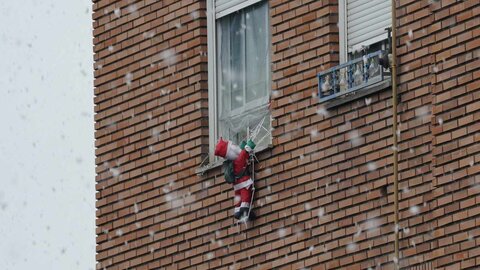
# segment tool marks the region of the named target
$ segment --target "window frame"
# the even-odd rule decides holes
[[[209,155],[210,163],[215,162],[214,149],[219,130],[219,120],[217,104],[219,96],[217,89],[217,33],[217,28],[216,26],[217,20],[230,14],[258,3],[267,0],[230,0],[233,4],[229,7],[221,11],[217,12],[215,8],[215,0],[206,0],[207,16],[207,34],[208,72],[208,90],[209,122]],[[267,61],[268,73],[267,84],[268,98],[271,94],[271,37],[269,12],[267,12],[267,34],[268,46]],[[266,104],[260,104],[257,106],[248,106],[237,109],[238,112],[245,113],[258,110],[267,109],[268,111],[268,103]],[[272,139],[270,136],[270,142],[268,143],[270,146]],[[267,10],[268,8],[268,0],[267,2]],[[270,119],[266,119],[266,121],[270,121]]]

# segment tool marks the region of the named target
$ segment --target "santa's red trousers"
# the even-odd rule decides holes
[[[253,181],[247,172],[248,174],[236,180],[234,185],[235,197],[235,210],[234,214],[236,218],[248,215],[252,195],[253,191]],[[248,171],[248,166],[249,154],[246,150],[242,150],[237,158],[233,161],[234,173],[235,175],[239,175],[246,170]]]
[[[252,186],[253,186],[253,182],[251,178],[249,177],[245,177],[236,182],[234,186],[235,198],[235,208],[234,212],[235,216],[242,216],[247,215],[249,210],[253,191]]]

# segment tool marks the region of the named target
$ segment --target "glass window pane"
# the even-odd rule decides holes
[[[247,130],[256,127],[262,118],[268,118],[263,125],[270,130],[270,118],[267,106],[269,98],[268,91],[269,70],[268,59],[269,52],[268,15],[267,0],[218,19],[216,24],[217,28],[216,38],[217,78],[217,89],[218,135],[237,143],[247,138]],[[271,142],[271,138],[267,136],[261,144],[265,145]],[[257,139],[261,139],[267,133],[263,129],[259,134]]]
[[[267,85],[268,45],[268,36],[267,13],[268,11],[266,1],[265,3],[248,8],[245,15],[246,27],[246,90],[246,103],[268,96]]]
[[[231,21],[229,32],[230,32],[230,63],[231,72],[230,76],[231,80],[230,85],[231,93],[231,106],[232,110],[243,106],[244,72],[245,68],[244,61],[244,46],[245,30],[243,26],[242,20],[242,16],[241,12],[236,12],[230,17]]]

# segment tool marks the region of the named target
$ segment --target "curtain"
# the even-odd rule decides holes
[[[264,116],[268,118],[266,122],[271,123],[267,106],[268,102],[269,56],[268,10],[266,1],[264,1],[233,13],[217,20],[217,89],[218,97],[217,102],[219,126],[219,135],[237,143],[246,137],[247,129],[255,127]]]

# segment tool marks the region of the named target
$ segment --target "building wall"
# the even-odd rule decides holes
[[[401,101],[400,106],[401,135],[400,142],[401,156],[400,170],[401,188],[409,190],[401,195],[401,227],[411,228],[408,235],[402,234],[401,243],[405,264],[413,264],[423,260],[431,260],[434,269],[456,269],[477,268],[480,264],[479,214],[480,209],[477,205],[480,200],[479,152],[480,130],[480,91],[479,87],[480,63],[480,42],[478,38],[480,21],[480,6],[478,1],[401,1],[398,11],[400,43],[399,48]],[[414,211],[417,204],[419,212],[416,216]]]
[[[201,176],[197,174],[201,162],[208,154],[208,110],[206,1],[124,1],[94,0],[94,31],[97,192],[97,269],[275,269],[393,268],[394,223],[393,218],[392,114],[390,89],[328,109],[318,104],[316,74],[338,64],[338,1],[269,1],[271,30],[273,146],[258,154],[256,181],[256,212],[259,217],[254,223],[237,224],[233,218],[233,190],[224,180],[220,167],[210,169]],[[480,265],[480,207],[476,206],[480,199],[480,153],[480,104],[479,100],[480,50],[480,4],[476,1],[401,1],[397,2],[399,78],[399,149],[401,266],[405,269],[461,269]]]

